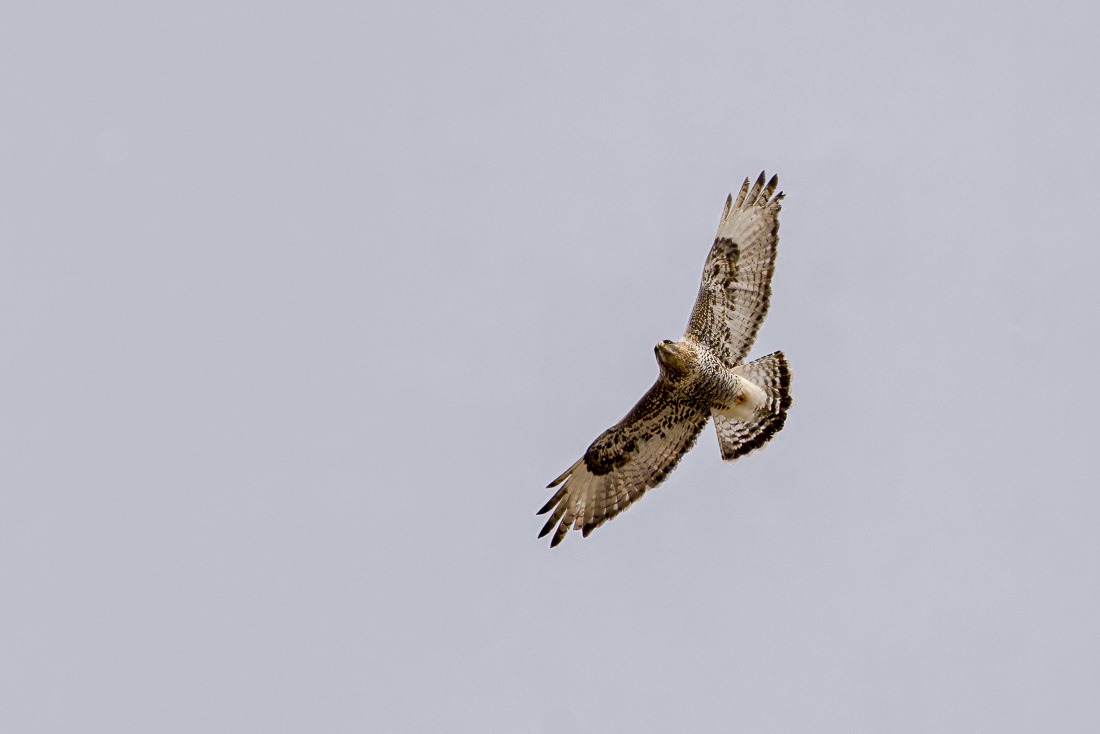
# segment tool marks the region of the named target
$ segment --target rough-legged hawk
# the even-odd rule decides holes
[[[558,545],[570,529],[579,529],[586,536],[660,483],[694,444],[708,420],[713,418],[723,459],[732,460],[765,444],[783,426],[790,403],[791,372],[785,357],[778,351],[749,363],[742,363],[768,310],[777,245],[782,193],[774,194],[779,181],[775,175],[766,183],[763,171],[751,188],[747,178],[735,200],[728,196],[713,245],[704,266],[699,292],[684,336],[678,341],[663,340],[654,347],[660,371],[657,381],[622,420],[597,438],[581,458],[548,486],[559,488],[538,514],[551,513],[538,537],[554,532],[550,546]]]

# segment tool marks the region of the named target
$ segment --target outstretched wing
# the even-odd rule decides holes
[[[742,361],[751,347],[768,308],[778,239],[778,220],[783,192],[773,196],[779,180],[775,175],[765,184],[765,175],[762,171],[750,191],[747,178],[736,200],[728,196],[715,240],[704,267],[700,288],[685,335],[706,346],[728,366],[732,367]]]
[[[710,416],[676,398],[675,388],[662,376],[626,416],[592,443],[583,457],[550,484],[547,488],[561,487],[537,514],[552,513],[538,536],[543,537],[556,528],[550,547],[560,543],[570,529],[582,530],[584,536],[628,507],[649,489],[658,485],[693,445]]]

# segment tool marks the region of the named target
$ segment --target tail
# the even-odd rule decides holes
[[[764,390],[767,399],[750,422],[737,421],[715,413],[713,417],[723,460],[731,461],[764,445],[784,426],[787,411],[793,405],[790,391],[791,373],[788,362],[782,352],[778,351],[752,362],[735,367],[734,371]]]

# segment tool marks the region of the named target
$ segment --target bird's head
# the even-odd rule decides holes
[[[663,372],[671,379],[677,379],[691,372],[696,362],[695,350],[688,344],[682,341],[675,342],[666,339],[656,344],[654,349],[657,360]]]

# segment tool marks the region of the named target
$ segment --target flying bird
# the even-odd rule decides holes
[[[547,486],[558,490],[537,514],[551,513],[538,537],[553,533],[551,547],[558,545],[572,528],[586,535],[627,508],[651,488],[660,484],[695,442],[708,421],[713,419],[723,460],[730,461],[766,444],[783,426],[792,401],[790,393],[791,372],[784,354],[778,351],[748,363],[743,363],[768,310],[777,245],[782,192],[776,194],[777,175],[766,182],[763,171],[751,187],[747,178],[736,197],[728,196],[715,238],[705,264],[698,293],[686,331],[679,341],[663,340],[654,347],[659,369],[659,378],[627,415],[595,440],[580,459]]]

